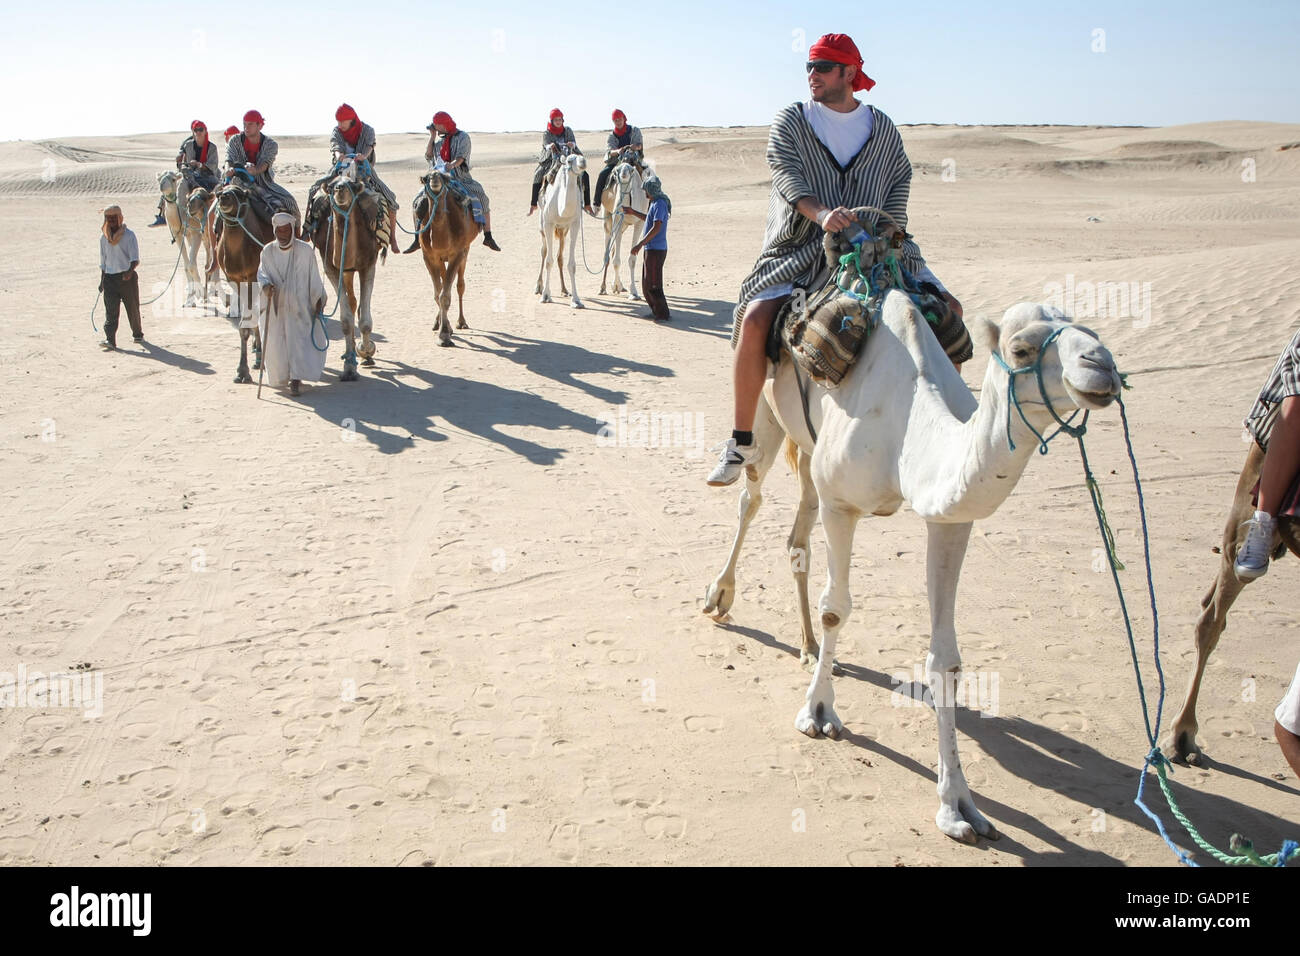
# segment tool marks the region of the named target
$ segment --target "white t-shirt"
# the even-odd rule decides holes
[[[1278,724],[1293,734],[1300,736],[1300,667],[1298,667],[1296,674],[1285,696],[1278,706],[1275,712],[1275,718]]]
[[[804,114],[820,141],[827,146],[841,167],[846,167],[870,139],[873,129],[873,113],[870,107],[859,102],[856,109],[847,113],[838,112],[812,100],[803,104]]]

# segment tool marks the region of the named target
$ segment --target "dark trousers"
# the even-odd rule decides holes
[[[115,344],[121,306],[125,305],[128,319],[134,337],[138,338],[143,336],[141,322],[138,273],[131,273],[129,280],[126,273],[111,274],[103,273],[103,295],[105,310],[104,335],[109,344]]]
[[[642,293],[655,319],[665,321],[671,318],[668,305],[663,290],[663,266],[668,250],[643,249]]]
[[[604,191],[609,178],[615,165],[611,163],[607,165],[599,172],[596,186],[594,194],[597,205],[601,203]]]

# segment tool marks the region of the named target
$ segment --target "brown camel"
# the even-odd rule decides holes
[[[1197,622],[1195,632],[1196,661],[1182,709],[1172,726],[1168,749],[1172,758],[1195,765],[1201,764],[1201,751],[1195,740],[1198,727],[1195,710],[1205,667],[1225,628],[1227,614],[1246,584],[1237,577],[1234,566],[1238,550],[1245,538],[1246,528],[1255,510],[1253,491],[1260,478],[1264,455],[1263,449],[1253,441],[1236,487],[1236,491],[1222,539],[1218,572],[1215,580],[1201,602],[1203,610]],[[1274,560],[1284,556],[1288,548],[1300,558],[1300,529],[1296,516],[1279,513],[1273,553]],[[1287,500],[1294,500],[1294,490]]]
[[[386,261],[387,245],[380,240],[376,227],[381,212],[377,195],[346,175],[340,173],[326,186],[324,200],[330,203],[332,214],[319,216],[310,239],[321,256],[333,292],[338,296],[341,272],[346,298],[340,296],[336,305],[346,342],[343,371],[339,381],[354,381],[358,379],[357,356],[361,356],[363,366],[373,366],[376,347],[371,338],[372,320],[370,305],[377,265],[381,257]],[[354,288],[354,276],[360,273],[360,311]],[[355,329],[359,324],[362,340],[359,349],[355,343]]]
[[[438,312],[433,330],[439,334],[439,346],[453,346],[449,315],[452,276],[456,277],[458,300],[458,329],[468,329],[463,312],[464,275],[470,246],[478,237],[480,228],[458,193],[449,184],[449,176],[434,169],[421,178],[424,189],[416,208],[417,239],[405,252],[409,253],[420,247],[435,289]]]
[[[235,286],[235,298],[229,316],[240,318],[241,357],[235,383],[252,383],[247,354],[248,338],[253,336],[256,358],[253,368],[260,369],[262,360],[262,344],[257,320],[262,296],[254,294],[262,247],[274,238],[273,228],[269,220],[251,199],[251,193],[246,183],[237,178],[216,189],[215,209],[218,224],[213,267],[219,268]],[[252,314],[244,315],[245,308]]]

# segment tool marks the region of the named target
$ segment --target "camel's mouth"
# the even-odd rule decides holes
[[[1097,368],[1085,376],[1078,376],[1084,381],[1071,381],[1069,377],[1062,378],[1070,398],[1081,408],[1096,410],[1104,409],[1114,402],[1120,391],[1121,385],[1119,374],[1112,369],[1107,372]]]

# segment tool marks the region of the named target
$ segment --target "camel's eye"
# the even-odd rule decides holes
[[[1017,359],[1024,359],[1029,357],[1035,351],[1030,347],[1023,344],[1017,344],[1012,347],[1011,352],[1012,356]]]

